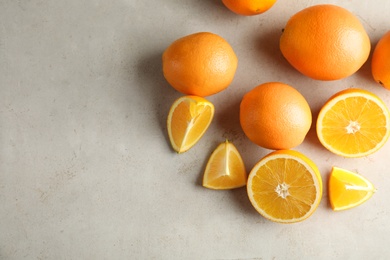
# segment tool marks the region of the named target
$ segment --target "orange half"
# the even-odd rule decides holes
[[[388,139],[390,134],[390,113],[384,102],[380,98],[368,91],[360,89],[348,89],[337,93],[329,99],[319,112],[316,128],[318,137],[323,146],[333,153],[346,157],[360,157],[369,155],[380,149],[384,145]]]
[[[320,173],[314,162],[299,152],[291,150],[280,150],[271,153],[259,161],[254,167],[250,173],[248,178],[247,187],[248,196],[252,204],[257,211],[266,218],[273,221],[283,223],[293,223],[305,220],[315,212],[321,200],[322,194],[322,181]]]

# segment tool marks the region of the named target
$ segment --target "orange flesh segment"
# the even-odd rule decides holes
[[[218,146],[211,155],[209,160],[207,164],[203,180],[203,186],[207,188],[216,189],[230,189],[242,187],[246,185],[247,177],[245,166],[240,154],[234,145],[227,141]]]
[[[168,130],[171,143],[173,148],[180,153],[186,151],[196,144],[203,135],[211,123],[214,113],[214,106],[208,101],[202,98],[198,97],[185,96],[175,102],[171,109],[168,119]]]
[[[348,209],[355,207],[361,204],[369,199],[375,193],[375,189],[371,182],[362,176],[357,174],[337,167],[333,167],[329,180],[329,198],[332,209],[336,211]]]

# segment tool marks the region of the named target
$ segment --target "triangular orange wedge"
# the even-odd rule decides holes
[[[167,128],[170,141],[173,148],[176,152],[181,153],[186,151],[195,145],[203,135],[209,126],[214,116],[214,105],[209,101],[204,98],[196,96],[183,96],[176,100],[171,107],[169,113],[167,121]]]
[[[352,208],[362,204],[369,199],[373,195],[376,190],[371,182],[362,176],[353,172],[343,169],[337,167],[333,167],[330,175],[329,182],[329,198],[332,209],[336,211],[344,210]]]
[[[247,178],[247,174],[244,163],[241,156],[235,146],[231,142],[227,141],[218,145],[218,146],[211,155],[207,164],[206,167],[203,179],[203,186],[207,188],[220,190],[227,189],[232,189],[242,187],[246,185]]]
[[[327,149],[336,154],[346,157],[360,157],[369,155],[380,149],[388,139],[390,135],[390,113],[384,102],[378,97],[372,93],[361,89],[348,89],[340,92],[331,97],[322,108],[318,116],[317,123],[317,134],[320,141]]]
[[[322,181],[320,173],[314,162],[299,152],[291,150],[280,150],[271,153],[259,161],[254,167],[250,173],[248,178],[247,187],[248,196],[253,206],[261,215],[270,220],[281,223],[293,223],[305,220],[314,213],[320,203],[322,196]]]

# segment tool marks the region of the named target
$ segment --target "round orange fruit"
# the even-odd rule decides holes
[[[268,10],[275,4],[276,0],[222,0],[223,4],[229,9],[233,12],[240,15],[248,16],[255,15],[263,13]]]
[[[349,76],[355,73],[366,61],[369,56],[371,46],[369,38],[364,28],[356,16],[347,10],[338,6],[327,4],[310,6],[302,10],[291,17],[284,28],[280,41],[280,48],[283,55],[293,67],[303,74],[311,78],[319,80],[338,80]]]
[[[282,149],[290,149],[302,143],[311,126],[312,120],[312,116],[310,108],[304,97],[294,88],[286,84],[278,82],[270,82],[258,86],[247,93],[243,98],[240,105],[240,123],[244,132],[249,139],[256,144],[265,148],[277,150]]]
[[[384,87],[390,90],[390,31],[388,31],[380,40],[377,44],[374,50],[372,58],[372,74],[375,80],[379,83]]]
[[[228,42],[220,36],[209,32],[201,32],[186,36],[175,41],[165,50],[162,57],[163,73],[165,78],[173,88],[187,95],[194,95],[203,97],[217,93],[227,88],[231,83],[234,77],[238,64],[238,60],[234,51]]]

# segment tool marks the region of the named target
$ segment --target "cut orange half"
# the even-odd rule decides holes
[[[181,153],[186,151],[196,144],[203,135],[209,126],[214,116],[214,105],[209,101],[204,98],[196,96],[183,96],[176,100],[171,107],[168,115],[167,124],[168,133],[171,144],[173,148],[176,152]]]
[[[336,167],[333,167],[331,174],[330,174],[328,190],[329,190],[329,198],[331,206],[334,211],[346,210],[357,206],[368,200],[374,193],[376,191],[372,183],[364,177],[353,172]]]
[[[333,153],[346,157],[360,157],[369,155],[380,149],[388,139],[390,134],[390,116],[389,111],[384,102],[378,97],[372,93],[361,89],[348,89],[340,92],[331,97],[322,108],[318,116],[316,129],[318,137],[323,146]]]
[[[227,189],[232,189],[242,187],[246,185],[247,179],[247,175],[244,163],[240,154],[234,145],[230,142],[226,140],[224,143],[219,144],[217,148],[213,152],[210,157],[206,166],[205,172],[203,178],[203,186],[207,188],[220,190]]]
[[[266,218],[273,221],[283,223],[295,223],[306,219],[314,213],[320,203],[322,195],[322,181],[320,173],[314,162],[299,152],[291,150],[280,150],[271,153],[259,161],[254,167],[249,175],[247,185],[247,190],[249,198],[252,204],[257,211]]]

